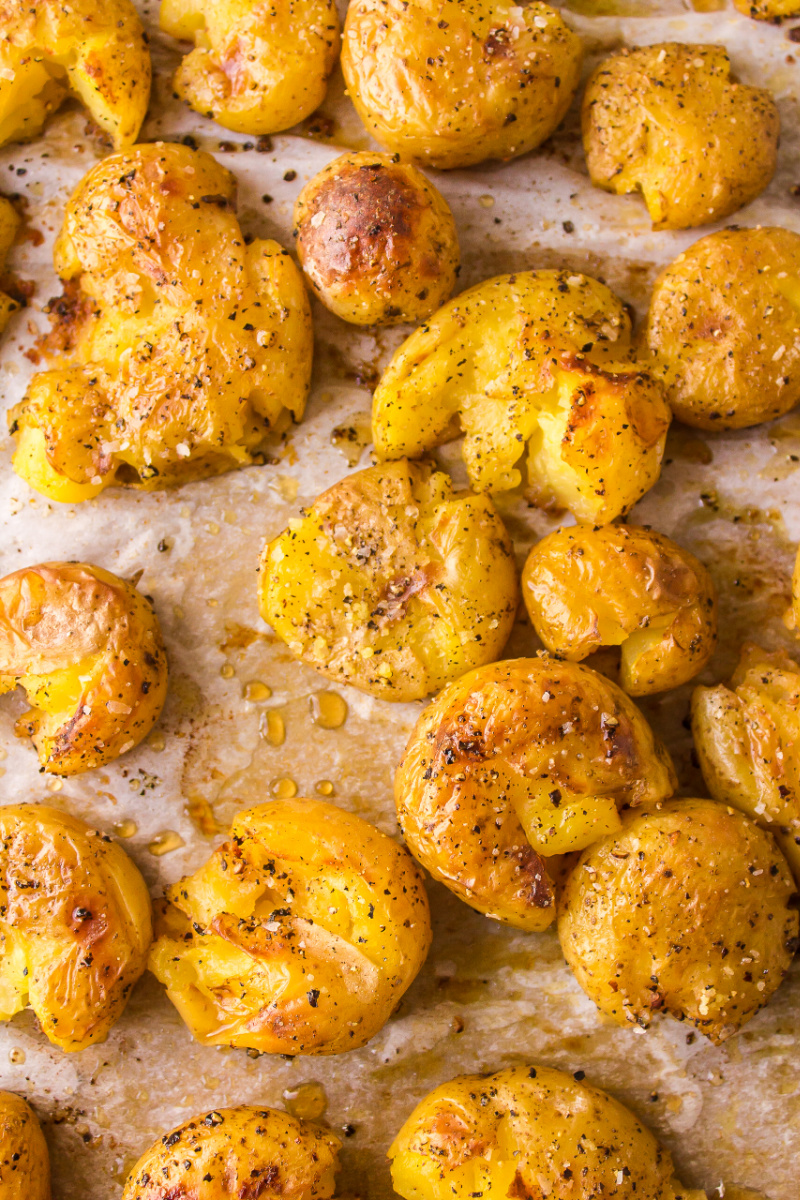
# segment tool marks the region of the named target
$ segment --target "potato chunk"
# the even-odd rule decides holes
[[[356,816],[325,802],[309,799],[274,800],[241,813],[233,822],[229,838],[195,874],[169,887],[149,965],[196,1038],[203,1044],[227,1045],[283,1054],[332,1054],[362,1046],[383,1026],[424,962],[431,938],[428,904],[420,873],[403,847]]]
[[[667,399],[675,415],[685,424],[712,431],[748,427],[784,414],[800,403],[800,234],[781,228],[749,228],[716,232],[695,243],[660,274],[653,291],[644,339],[651,358],[651,368],[664,379]]]
[[[459,261],[458,235],[449,205],[429,180],[411,164],[396,162],[391,155],[364,152],[343,154],[320,171],[301,191],[293,212],[299,259],[312,289],[325,306],[342,319],[358,325],[385,325],[420,321],[431,315],[452,293]]]
[[[453,489],[448,476],[425,465],[402,461],[363,470],[340,481],[318,498],[311,509],[263,549],[258,596],[261,614],[296,656],[325,675],[385,699],[400,701],[421,699],[473,667],[498,658],[511,631],[519,599],[512,541],[489,499]]]
[[[8,1020],[30,1004],[48,1040],[66,1052],[77,1051],[104,1040],[123,1011],[132,988],[144,970],[152,931],[150,898],[146,884],[133,862],[113,839],[65,813],[42,805],[10,805],[0,808],[0,1020]]]
[[[775,172],[780,120],[771,92],[732,81],[729,55],[722,46],[666,43],[622,50],[599,64],[588,82],[583,101],[583,139],[592,184],[619,195],[637,191],[642,194],[655,229],[682,229],[717,222],[756,198],[770,182]]]
[[[32,707],[16,721],[16,735],[33,739],[43,771],[57,775],[74,775],[108,763],[139,743],[151,729],[163,706],[167,685],[167,666],[160,628],[151,603],[130,584],[99,568],[79,563],[51,563],[22,569],[0,580],[0,695],[22,686]]]
[[[24,1099],[16,1094],[2,1091],[0,1097],[0,1200],[51,1200],[48,1150],[36,1115]]]
[[[195,48],[183,59],[173,80],[174,91],[194,109],[227,128],[242,133],[264,135],[285,130],[306,118],[322,103],[339,50],[340,28],[336,0],[295,0],[266,5],[258,0],[161,0],[160,27],[175,38],[195,41]]]
[[[620,684],[629,695],[639,696],[678,687],[696,675],[709,659],[716,645],[717,623],[716,592],[707,570],[695,557],[664,536],[641,527],[613,525],[594,527],[580,525],[557,530],[540,541],[530,552],[522,576],[523,597],[534,628],[548,650],[577,663],[602,646],[620,646]]]
[[[553,878],[561,868],[556,856],[579,850],[621,827],[618,806],[668,798],[677,787],[671,759],[633,702],[612,682],[588,668],[543,657],[500,662],[474,670],[446,688],[423,713],[413,731],[394,782],[399,823],[412,853],[437,880],[479,911],[519,928],[535,931],[545,928],[555,919]]]
[[[695,1026],[715,1043],[721,1043],[752,1017],[769,999],[785,976],[798,941],[798,913],[790,907],[795,887],[786,860],[771,837],[743,815],[711,800],[683,799],[624,816],[623,830],[589,846],[569,876],[560,900],[558,930],[562,949],[582,988],[601,1010],[623,1025],[630,1021],[646,1028],[655,1013],[663,1012]]]
[[[757,20],[765,20],[777,23],[786,18],[800,15],[800,0],[734,0],[735,6],[743,13]]]
[[[56,327],[51,337],[67,351],[57,368],[35,375],[22,401],[10,412],[11,431],[19,438],[13,467],[32,487],[54,500],[77,503],[114,484],[154,490],[260,461],[271,437],[302,415],[309,386],[312,346],[310,307],[300,272],[278,242],[258,240],[246,245],[234,211],[235,180],[209,155],[181,145],[154,143],[104,159],[87,174],[70,199],[55,250],[55,266],[67,289],[55,307]]]
[[[441,169],[470,166],[488,159],[510,159],[539,146],[558,126],[568,110],[579,83],[582,58],[582,43],[553,7],[535,0],[519,5],[504,0],[351,0],[345,23],[341,63],[349,93],[366,128],[386,149]]]
[[[6,260],[14,240],[19,223],[19,219],[11,202],[4,197],[0,196],[0,274],[5,270]],[[12,313],[16,310],[17,304],[11,297],[0,291],[0,334],[4,330]],[[0,90],[2,87],[2,80],[0,80]]]
[[[182,1197],[198,1200],[329,1200],[334,1194],[340,1141],[333,1133],[276,1109],[241,1106],[197,1115],[154,1143],[133,1168],[124,1187],[122,1200],[177,1200]]]
[[[0,146],[12,141],[29,141],[40,134],[48,118],[71,92],[84,105],[92,119],[119,149],[135,142],[148,108],[151,78],[150,56],[142,24],[131,0],[71,0],[70,4],[49,0],[3,0],[0,47]]]
[[[400,346],[383,375],[373,399],[373,433],[377,452],[385,459],[418,456],[465,432],[463,452],[471,483],[477,490],[495,492],[516,488],[523,480],[522,461],[527,449],[528,495],[537,506],[569,509],[580,521],[609,522],[631,507],[657,480],[670,417],[660,386],[632,360],[630,320],[622,303],[606,286],[591,278],[563,271],[545,270],[498,277],[473,287],[443,307]]]

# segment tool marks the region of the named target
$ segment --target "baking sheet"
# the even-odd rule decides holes
[[[239,1103],[296,1106],[324,1089],[327,1122],[344,1137],[342,1187],[370,1200],[392,1194],[384,1150],[418,1098],[452,1075],[531,1059],[576,1071],[626,1101],[667,1143],[686,1182],[713,1190],[723,1182],[760,1189],[774,1200],[796,1200],[800,1129],[799,968],[747,1028],[718,1049],[667,1020],[645,1033],[608,1024],[578,988],[562,959],[555,934],[527,935],[490,922],[431,884],[435,934],[429,960],[393,1019],[367,1047],[340,1057],[284,1059],[196,1046],[154,979],[146,975],[105,1045],[67,1056],[46,1044],[28,1011],[0,1028],[0,1087],[23,1093],[41,1114],[51,1151],[55,1199],[112,1200],[138,1154],[163,1132],[197,1111]],[[166,711],[146,743],[111,766],[62,783],[39,775],[33,748],[12,735],[23,701],[17,695],[0,700],[0,803],[44,799],[120,835],[157,896],[165,884],[198,867],[238,809],[267,798],[278,780],[293,779],[302,796],[329,780],[336,802],[396,834],[391,788],[393,769],[421,705],[393,706],[341,688],[350,712],[342,729],[323,730],[311,721],[310,698],[328,684],[291,660],[257,616],[254,582],[259,547],[325,487],[371,459],[357,438],[367,429],[371,389],[403,330],[373,334],[348,328],[315,304],[316,352],[313,395],[305,418],[274,462],[158,494],[112,491],[74,508],[50,503],[27,488],[10,470],[11,440],[0,433],[0,572],[58,557],[86,559],[126,577],[142,569],[141,589],[152,596],[165,632],[172,672]],[[676,426],[670,434],[662,479],[631,515],[675,538],[707,563],[720,589],[722,643],[702,680],[726,677],[746,636],[799,649],[783,626],[794,547],[800,536],[800,414],[753,430],[707,438]],[[637,198],[610,198],[588,185],[574,112],[544,151],[511,164],[433,176],[455,212],[464,253],[459,288],[506,270],[563,264],[601,276],[642,314],[655,272],[699,235],[654,233]],[[682,0],[574,0],[567,15],[586,40],[591,60],[624,42],[715,41],[727,44],[741,78],[773,88],[784,123],[779,171],[768,191],[735,219],[741,224],[779,224],[800,231],[800,202],[790,189],[800,182],[800,51],[781,29],[748,21],[722,0],[696,0],[707,12],[688,11]],[[298,190],[341,147],[370,145],[336,79],[322,113],[296,134],[261,142],[228,133],[174,102],[168,83],[177,48],[156,30],[156,6],[143,5],[158,81],[143,139],[192,137],[235,171],[240,183],[239,216],[245,231],[291,243],[291,208]],[[0,394],[8,407],[20,398],[34,366],[28,353],[47,323],[42,306],[60,291],[49,257],[66,196],[104,149],[76,107],[58,114],[40,141],[0,151],[0,187],[26,205],[26,234],[11,256],[11,269],[36,286],[29,308],[14,317],[0,352]],[[674,753],[684,794],[704,794],[685,726],[690,687],[642,704]],[[554,526],[555,521],[510,495],[499,500],[522,562],[530,543]],[[519,623],[507,654],[529,654],[537,645],[528,625]],[[264,736],[270,710],[285,720],[286,742],[274,747]],[[267,701],[249,703],[243,692],[255,680],[273,689]],[[446,447],[441,459],[463,480],[458,447]],[[356,428],[357,442],[341,448],[340,427]]]

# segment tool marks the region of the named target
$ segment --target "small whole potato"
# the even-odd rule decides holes
[[[395,797],[399,823],[411,852],[434,877],[478,911],[521,929],[536,931],[546,928],[555,918],[555,878],[561,870],[558,856],[579,850],[622,827],[619,807],[670,797],[677,783],[670,757],[632,701],[613,682],[586,667],[543,657],[495,663],[470,672],[443,690],[418,719],[395,777]]]
[[[270,801],[237,815],[228,838],[198,871],[168,888],[149,965],[197,1040],[205,1045],[225,1045],[281,1054],[334,1054],[362,1046],[382,1028],[421,967],[432,939],[428,903],[421,875],[405,849],[360,818],[323,801],[301,798]]]
[[[547,1067],[518,1065],[489,1074],[460,1076],[439,1086],[419,1103],[388,1149],[394,1190],[406,1200],[469,1200],[477,1194],[488,1197],[547,1198],[551,1200],[590,1200],[608,1197],[625,1200],[706,1200],[705,1192],[686,1189],[675,1176],[671,1156],[629,1110],[612,1097],[583,1081],[583,1071],[570,1075]]]
[[[711,431],[748,427],[781,416],[800,403],[800,234],[778,227],[723,230],[700,239],[662,272],[655,283],[643,339],[651,358],[650,367],[663,377],[668,401],[676,417],[687,425]]]
[[[777,23],[786,18],[800,15],[800,0],[734,0],[734,4],[739,11],[757,20],[773,21]]]
[[[320,1200],[329,1200],[334,1195],[340,1140],[329,1131],[277,1109],[241,1106],[201,1113],[159,1139],[135,1164],[124,1186],[122,1200]]]
[[[600,281],[566,271],[544,270],[496,277],[472,288],[450,301],[400,346],[385,371],[373,396],[373,435],[377,453],[384,459],[420,456],[464,432],[463,454],[472,486],[479,491],[498,492],[518,487],[523,481],[522,464],[527,450],[527,497],[539,507],[569,510],[579,521],[609,522],[631,508],[657,480],[671,416],[661,385],[633,361],[630,318],[623,303]]]
[[[388,700],[407,701],[423,698],[471,668],[499,657],[511,630],[518,604],[518,583],[511,539],[489,498],[454,490],[448,476],[427,465],[401,461],[362,470],[338,482],[315,501],[314,506],[263,549],[259,580],[260,613],[296,657],[332,679]]]
[[[22,686],[32,707],[19,718],[14,729],[19,737],[31,737],[44,772],[67,777],[104,765],[142,742],[160,714],[167,691],[167,665],[160,627],[151,602],[127,582],[97,567],[80,563],[49,563],[22,569],[0,579],[0,695]]]
[[[771,836],[740,813],[711,800],[680,799],[623,816],[623,830],[590,845],[571,872],[560,897],[558,931],[563,952],[581,987],[602,1011],[622,1025],[630,1022],[646,1028],[656,1013],[665,1013],[691,1024],[717,1045],[735,1032],[766,1004],[785,976],[798,942],[798,912],[791,906],[796,889],[787,863]]]
[[[50,1175],[48,1149],[35,1113],[22,1097],[10,1092],[0,1091],[0,1200],[51,1200]]]
[[[730,59],[723,46],[666,43],[622,50],[600,63],[588,81],[583,102],[583,141],[592,184],[619,195],[640,191],[655,229],[683,229],[717,222],[756,198],[767,187],[775,172],[780,122],[775,100],[769,91],[732,81]]]
[[[16,235],[19,224],[19,219],[11,202],[4,197],[0,195],[0,274],[5,271],[6,261]],[[12,313],[18,308],[17,303],[8,295],[0,290],[0,334],[4,330]],[[2,93],[2,79],[0,79],[0,96]]]
[[[337,316],[356,325],[387,325],[424,320],[449,298],[454,286],[460,256],[456,228],[448,203],[428,179],[412,165],[398,162],[391,155],[364,152],[344,154],[321,170],[302,190],[293,209],[298,255],[309,284],[322,303]]]
[[[511,159],[538,147],[557,127],[569,109],[581,76],[582,43],[552,6],[533,0],[517,6],[507,0],[351,0],[344,27],[342,66],[349,94],[368,132],[388,150],[442,169],[470,166],[488,159]]]
[[[135,865],[115,841],[74,817],[44,805],[9,805],[0,807],[0,1020],[8,1020],[30,1004],[47,1038],[64,1052],[78,1051],[105,1039],[126,1005],[131,989],[144,971],[152,930],[149,890]]]
[[[174,91],[196,111],[233,131],[263,136],[286,130],[311,114],[324,101],[328,82],[339,52],[340,27],[336,0],[294,0],[266,5],[257,0],[161,0],[160,28],[175,38],[195,42],[195,47],[182,61],[173,80]]]
[[[523,598],[536,633],[549,651],[577,663],[602,646],[620,646],[620,685],[629,695],[640,696],[678,687],[696,675],[712,656],[717,640],[717,596],[709,574],[699,560],[666,537],[643,527],[615,525],[595,526],[580,525],[559,529],[538,542],[529,553],[522,575]]]

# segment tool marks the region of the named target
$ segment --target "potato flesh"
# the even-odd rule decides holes
[[[36,1115],[23,1098],[12,1093],[0,1091],[0,1197],[4,1200],[51,1200],[48,1150]]]
[[[796,0],[734,0],[734,4],[741,12],[758,20],[780,21],[785,18],[800,15],[800,3]]]

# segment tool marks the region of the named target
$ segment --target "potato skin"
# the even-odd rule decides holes
[[[373,437],[381,458],[418,457],[465,431],[463,453],[472,486],[478,491],[499,492],[517,487],[523,480],[519,464],[528,448],[528,498],[540,507],[568,509],[579,521],[609,522],[629,509],[657,480],[671,416],[660,385],[632,360],[630,319],[624,305],[606,286],[589,277],[564,271],[544,270],[496,277],[467,290],[442,308],[398,348],[373,396]]]
[[[351,0],[344,26],[342,67],[350,96],[367,130],[388,150],[440,169],[470,166],[488,159],[508,159],[524,154],[541,144],[558,126],[568,110],[580,79],[583,44],[552,7],[534,0],[522,6],[499,0]]]
[[[148,109],[151,78],[151,61],[143,27],[132,0],[72,0],[68,6],[56,0],[0,0],[0,27],[4,33],[0,45],[0,146],[12,141],[29,141],[40,134],[48,117],[59,107],[69,92],[75,95],[118,150],[134,143]]]
[[[175,38],[195,41],[196,47],[182,61],[173,80],[174,91],[194,109],[232,131],[262,135],[284,131],[307,117],[322,103],[339,50],[340,26],[336,0],[284,0],[266,5],[257,0],[161,0],[160,27]]]
[[[340,318],[356,325],[387,325],[424,320],[449,298],[454,287],[459,258],[457,231],[451,210],[441,193],[413,165],[398,162],[390,155],[361,152],[344,154],[326,166],[302,190],[295,204],[294,219],[298,255],[309,285],[323,304]]]
[[[13,1093],[0,1091],[0,1200],[50,1200],[51,1193],[48,1149],[35,1113],[23,1098]]]
[[[0,273],[5,270],[6,260],[16,235],[19,223],[19,219],[11,202],[4,197],[0,196]],[[0,292],[0,334],[4,331],[12,313],[18,308],[17,303],[7,294]],[[3,81],[0,80],[0,89]]]
[[[795,888],[787,862],[772,838],[743,815],[711,800],[682,799],[624,817],[624,830],[589,846],[569,876],[560,899],[558,929],[562,949],[582,988],[602,1011],[623,1025],[630,1021],[646,1028],[655,1012],[663,1012],[691,1024],[717,1045],[737,1030],[765,1004],[784,978],[798,941],[798,913],[789,907]]]
[[[167,664],[160,626],[150,603],[134,586],[102,569],[83,563],[49,563],[22,569],[0,580],[0,695],[22,686],[32,706],[16,723],[16,735],[33,739],[44,772],[67,777],[107,764],[142,741],[153,726],[164,704],[167,686]]]
[[[153,143],[102,160],[84,178],[69,201],[54,255],[56,269],[67,288],[55,306],[56,327],[51,337],[66,351],[57,368],[35,375],[23,400],[10,412],[10,428],[19,441],[13,462],[16,472],[50,499],[78,503],[114,484],[155,490],[260,461],[271,438],[303,414],[310,378],[312,343],[310,307],[299,269],[277,242],[257,240],[246,246],[234,211],[235,179],[209,155],[182,145]]]
[[[700,239],[662,272],[655,284],[643,338],[651,359],[651,368],[663,377],[668,401],[675,415],[685,424],[710,431],[744,428],[781,416],[800,403],[800,235],[786,229],[769,227],[719,231]]]
[[[145,969],[147,951],[152,935],[151,906],[147,886],[131,859],[113,839],[71,816],[44,805],[9,805],[0,808],[0,988],[3,998],[0,1020],[7,1020],[30,1004],[48,1040],[66,1052],[78,1051],[104,1040],[123,1011],[132,988]]]
[[[641,191],[655,230],[683,229],[717,222],[754,200],[770,182],[775,172],[780,121],[774,98],[769,91],[730,81],[731,62],[723,46],[661,43],[631,50],[625,49],[603,61],[588,80],[583,102],[583,141],[592,184],[619,195]]]
[[[383,1026],[425,960],[431,937],[428,903],[420,873],[404,848],[356,816],[323,801],[299,798],[272,801],[242,812],[233,822],[229,838],[195,874],[168,888],[149,964],[198,1042],[287,1054],[333,1054],[362,1046]]]
[[[779,23],[785,18],[800,15],[800,2],[796,0],[734,0],[734,4],[739,11],[757,20],[764,20]]]
[[[617,804],[637,804],[671,796],[677,783],[670,757],[631,700],[609,680],[586,667],[541,657],[496,663],[474,670],[446,688],[419,717],[394,780],[399,823],[411,852],[434,877],[477,910],[518,928],[534,931],[546,928],[555,918],[555,877],[560,869],[559,855],[581,849],[620,825]]]
[[[557,530],[533,546],[522,573],[522,594],[534,629],[548,650],[571,661],[580,662],[601,646],[621,646],[620,684],[629,695],[641,696],[678,687],[696,675],[711,657],[717,641],[717,595],[708,572],[698,559],[663,535],[642,527],[615,525],[595,527],[580,525]]]
[[[286,1200],[330,1200],[334,1192],[340,1142],[332,1133],[280,1110],[241,1106],[199,1114],[160,1139],[137,1161],[126,1182],[121,1200],[178,1200],[179,1196],[199,1200]]]
[[[427,465],[401,461],[365,469],[341,480],[316,500],[312,508],[263,549],[259,580],[259,606],[262,615],[295,655],[327,677],[390,701],[422,699],[471,668],[498,657],[511,631],[518,603],[518,585],[512,542],[490,499],[453,490],[448,476]]]

